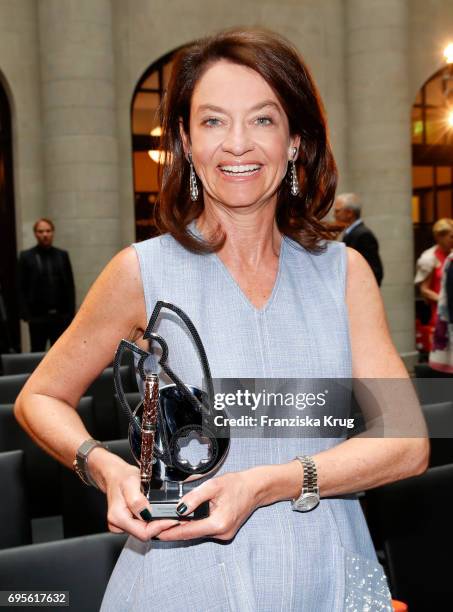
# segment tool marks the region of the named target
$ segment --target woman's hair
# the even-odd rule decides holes
[[[225,240],[224,235],[210,241],[200,241],[186,229],[187,224],[199,216],[204,208],[202,189],[196,202],[191,200],[189,189],[189,165],[185,157],[180,131],[180,118],[187,135],[189,130],[191,100],[196,84],[210,66],[221,59],[252,69],[262,76],[276,94],[288,118],[290,134],[302,136],[296,165],[300,188],[299,196],[292,196],[288,176],[281,183],[277,196],[276,221],[280,231],[311,251],[319,251],[323,249],[322,241],[332,239],[335,235],[331,224],[322,221],[333,203],[337,180],[337,170],[328,140],[323,107],[313,79],[299,54],[287,40],[276,34],[262,29],[235,28],[221,32],[217,35],[199,40],[180,50],[175,57],[171,77],[161,110],[162,139],[160,145],[166,156],[166,163],[161,166],[160,193],[156,210],[156,223],[160,231],[169,233],[186,248],[196,252],[211,252],[219,249]]]
[[[443,218],[434,223],[432,229],[434,237],[444,235],[451,232],[453,229],[453,220],[448,218]]]

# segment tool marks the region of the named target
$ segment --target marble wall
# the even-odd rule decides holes
[[[382,292],[395,344],[408,360],[414,355],[413,270],[412,247],[410,117],[411,105],[420,85],[442,65],[442,49],[453,37],[453,4],[448,0],[233,0],[227,3],[220,0],[172,0],[0,0],[0,79],[10,98],[13,115],[16,212],[19,249],[33,245],[31,226],[39,215],[49,215],[57,225],[56,244],[69,250],[74,264],[79,303],[103,266],[115,252],[134,241],[134,207],[132,173],[130,107],[135,85],[150,65],[166,53],[194,39],[232,25],[262,25],[285,35],[299,48],[312,71],[326,106],[332,143],[340,171],[340,191],[353,190],[364,196],[364,218],[379,238],[385,269]]]

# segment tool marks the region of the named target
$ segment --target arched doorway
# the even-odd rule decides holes
[[[10,106],[6,92],[0,81],[0,259],[1,263],[0,268],[0,353],[18,349],[20,343],[19,338],[19,322],[16,303],[16,290],[15,286],[17,253],[13,177],[12,139]]]
[[[159,122],[158,110],[170,76],[172,65],[172,59],[176,51],[172,51],[159,59],[148,68],[140,79],[135,89],[131,105],[132,144],[135,205],[136,237],[137,242],[153,236],[157,233],[153,219],[153,210],[158,194],[158,186],[159,140],[161,132]]]
[[[423,84],[418,93],[412,109],[412,177],[413,181],[412,210],[414,229],[414,261],[427,249],[434,245],[432,229],[435,222],[443,218],[453,218],[453,63],[449,63],[436,72]],[[432,327],[432,312],[428,301],[422,297],[418,285],[416,299],[417,346],[422,360],[426,360],[431,344]]]

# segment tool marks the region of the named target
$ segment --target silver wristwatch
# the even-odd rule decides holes
[[[297,499],[293,499],[291,503],[292,510],[303,512],[309,511],[313,509],[318,505],[320,500],[316,467],[315,463],[312,457],[308,456],[297,456],[296,459],[302,463],[304,474],[301,494]]]
[[[108,450],[108,447],[104,444],[91,438],[83,442],[77,450],[76,457],[73,462],[73,466],[74,470],[80,478],[86,485],[90,485],[98,488],[97,484],[91,476],[89,472],[87,462],[89,453],[96,447],[102,447]]]

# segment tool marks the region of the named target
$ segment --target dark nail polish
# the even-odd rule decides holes
[[[147,508],[145,508],[140,512],[140,516],[146,521],[149,522],[152,520],[152,516],[150,512]]]
[[[187,511],[187,507],[185,503],[182,503],[177,506],[176,510],[178,514],[182,514]]]

